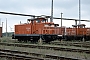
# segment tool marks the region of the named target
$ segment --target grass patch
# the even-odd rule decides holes
[[[13,41],[12,37],[2,37],[1,39],[0,37],[0,42],[9,42],[7,43],[11,42],[9,43],[13,42],[11,43],[15,42],[14,43],[18,41],[14,39]]]

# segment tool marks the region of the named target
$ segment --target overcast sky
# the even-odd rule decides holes
[[[0,0],[0,11],[10,12],[21,13],[33,15],[51,15],[51,0]],[[78,19],[79,13],[78,13],[79,11],[78,6],[79,0],[54,0],[54,17],[60,17],[60,13],[62,12],[63,13],[63,17],[66,18],[73,18]],[[22,23],[26,23],[28,18],[31,18],[29,17],[18,16],[6,15],[0,14],[0,16],[1,22],[5,22],[2,24],[4,25],[3,30],[4,33],[6,30],[5,26],[6,27],[5,21],[7,17],[8,25],[8,32],[13,31],[14,31],[14,27],[15,24],[19,24],[20,20]],[[90,0],[81,0],[81,19],[86,19],[90,20],[90,7],[89,9],[90,5]],[[67,21],[63,20],[63,26],[71,27],[71,26],[75,24],[75,22],[73,21]],[[85,23],[88,27],[90,26],[90,22],[82,22],[80,23]],[[60,20],[54,20],[54,22],[60,24]],[[13,29],[11,29],[12,27]]]

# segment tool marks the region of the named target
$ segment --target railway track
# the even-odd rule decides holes
[[[68,46],[72,46],[79,47],[90,48],[90,41],[86,42],[72,42],[68,41],[70,42],[62,41],[64,42],[57,41],[53,41],[55,42],[51,42],[51,44],[55,45]]]
[[[69,57],[73,57],[78,59],[82,59],[80,60],[84,59],[88,60],[86,59],[90,60],[90,54],[87,52],[88,53],[84,52],[84,54],[82,50],[82,52],[78,51],[73,51],[67,50],[67,47],[54,46],[48,45],[42,45],[32,44],[18,43],[1,43],[0,45],[2,49],[8,49],[15,50],[22,51],[22,48],[24,52],[25,51],[32,53],[32,52],[36,53],[40,53],[46,55],[46,54],[60,56]],[[65,50],[63,51],[59,49],[58,51],[55,47],[59,48],[63,48]],[[72,47],[71,49],[73,49]],[[77,47],[76,49],[78,49]],[[54,48],[54,49],[53,50],[53,48]],[[85,48],[85,50],[86,50],[86,49]],[[57,60],[57,59],[56,58],[56,60]]]
[[[53,43],[51,44],[57,45],[68,46],[74,46],[79,47],[90,48],[90,45],[86,44],[81,44],[77,43],[79,44],[75,43],[74,44],[72,43]]]
[[[22,59],[20,60],[24,59],[22,60],[28,60],[26,59],[31,60],[33,59],[38,60],[44,60],[46,58],[36,57],[31,55],[31,56],[27,54],[26,56],[26,52],[21,52],[17,51],[7,50],[0,49],[0,57],[4,57],[17,59]],[[32,54],[34,54],[33,52]]]
[[[41,49],[45,49],[58,51],[64,51],[71,52],[75,52],[84,53],[82,52],[89,54],[90,54],[90,49],[86,49],[74,48],[76,47],[72,48],[64,47],[57,46],[45,45],[41,45],[31,44],[27,44],[15,43],[0,43],[0,45],[12,46],[21,47],[36,48]]]
[[[17,50],[13,50],[5,49],[0,49],[0,57],[2,57],[13,58],[17,59],[21,60],[19,59],[24,60],[33,60],[31,59],[38,60],[80,60],[80,59],[68,57],[60,56],[47,54],[44,55],[39,53],[29,53],[25,51],[21,51],[23,52]]]

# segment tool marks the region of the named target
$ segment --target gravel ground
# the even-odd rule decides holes
[[[8,46],[4,46],[0,45],[0,49],[8,49],[12,50],[25,51],[33,53],[34,52],[35,53],[48,54],[55,55],[68,57],[72,57],[80,59],[83,59],[90,60],[90,54],[83,53],[73,52],[60,51],[49,50],[43,49],[31,48],[19,47]]]

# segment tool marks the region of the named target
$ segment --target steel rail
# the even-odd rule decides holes
[[[69,60],[78,60],[80,59],[68,57],[63,56],[59,57],[61,56],[47,54],[45,55],[38,53],[29,53],[25,51],[26,52],[22,51],[23,52],[15,50],[4,49],[0,49],[0,56],[6,55],[9,56],[19,57],[23,58],[34,59],[44,60],[45,59],[56,59]],[[37,57],[35,56],[39,56],[38,55],[43,57],[41,58],[42,57]],[[29,54],[32,55],[34,56],[29,56]]]
[[[62,47],[52,46],[48,45],[50,46],[43,45],[39,45],[27,44],[23,44],[17,43],[19,44],[13,43],[0,43],[0,45],[12,46],[23,47],[33,48],[44,49],[55,50],[59,51],[63,51],[76,52],[81,52],[79,53],[83,52],[89,54],[90,54],[90,50],[84,49],[80,49],[70,48]]]

